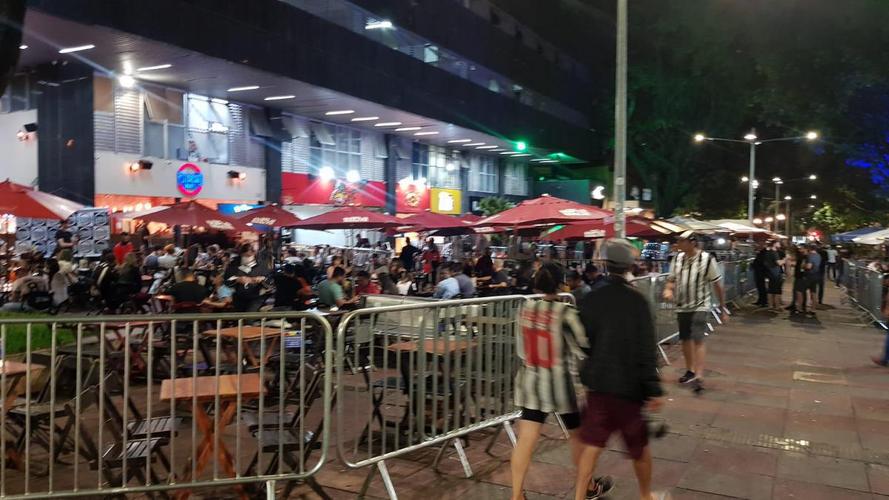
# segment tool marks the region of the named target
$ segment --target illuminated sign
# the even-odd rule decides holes
[[[448,214],[457,215],[462,212],[461,207],[462,203],[461,190],[451,189],[431,188],[431,194],[430,207],[432,212],[443,214]]]
[[[192,163],[184,163],[178,170],[176,175],[177,189],[184,195],[190,197],[195,197],[201,192],[204,182],[204,178],[200,168],[196,165]]]

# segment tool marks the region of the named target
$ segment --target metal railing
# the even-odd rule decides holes
[[[30,318],[0,320],[0,345],[5,355],[0,367],[0,386],[4,391],[0,417],[0,455],[7,458],[0,466],[0,497],[7,499],[52,498],[170,492],[186,495],[204,488],[235,488],[243,497],[274,496],[276,482],[286,482],[285,493],[302,481],[321,491],[312,477],[325,462],[330,433],[332,380],[332,330],[327,320],[316,313],[183,314],[143,316]]]
[[[882,327],[887,329],[887,321],[883,313],[886,297],[886,290],[883,273],[870,269],[860,263],[844,260],[841,265],[839,282],[845,289],[848,297],[852,303],[866,313],[871,319]]]
[[[503,296],[384,307],[354,311],[343,318],[337,330],[337,383],[338,393],[336,439],[339,458],[350,468],[370,467],[362,493],[366,491],[374,474],[378,471],[391,498],[398,498],[386,466],[387,460],[433,446],[441,446],[433,463],[435,469],[447,448],[453,444],[467,477],[472,476],[472,469],[463,449],[461,436],[503,425],[513,442],[515,438],[509,423],[518,417],[513,401],[513,380],[518,368],[515,339],[518,313],[523,304],[540,296]],[[563,300],[573,302],[573,295],[562,294]]]

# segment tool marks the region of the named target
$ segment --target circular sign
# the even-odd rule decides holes
[[[177,186],[180,192],[186,196],[191,197],[197,196],[203,188],[204,178],[200,168],[196,165],[192,163],[184,163],[178,170],[176,176]]]

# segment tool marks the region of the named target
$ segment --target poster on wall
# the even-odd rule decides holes
[[[110,238],[111,230],[108,210],[103,208],[86,208],[74,212],[69,219],[69,230],[77,239],[77,244],[74,248],[73,256],[79,258],[99,257],[104,249],[110,248]],[[55,233],[60,228],[60,222],[55,220],[37,219],[18,217],[16,221],[16,237],[15,250],[17,254],[33,251],[49,256],[53,255],[56,249]]]
[[[460,190],[454,189],[432,188],[430,194],[431,211],[436,213],[454,215],[459,215],[462,211],[462,194]]]
[[[430,208],[430,190],[426,187],[425,183],[411,182],[399,182],[396,187],[396,212],[401,213],[413,213],[422,212]]]
[[[385,207],[386,191],[385,183],[376,181],[349,182],[342,179],[323,180],[306,174],[282,173],[282,188],[281,203],[285,205],[302,204],[343,206],[356,205],[368,207]]]

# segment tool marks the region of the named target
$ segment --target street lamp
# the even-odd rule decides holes
[[[748,143],[750,150],[749,179],[755,179],[756,169],[756,148],[760,145],[773,142],[805,140],[812,141],[816,140],[820,137],[817,132],[811,131],[802,136],[798,136],[768,139],[759,139],[753,131],[745,135],[743,140],[709,137],[702,133],[698,133],[694,137],[695,142],[713,141],[739,143]],[[748,186],[748,220],[752,222],[754,219],[754,201],[755,187],[752,181]]]
[[[810,199],[815,200],[818,198],[816,194],[815,196],[814,194],[810,196]]]

